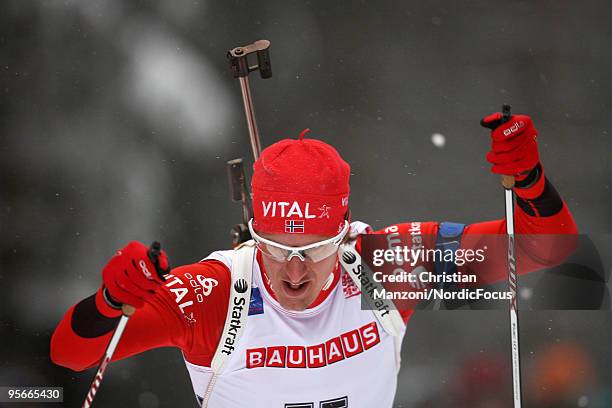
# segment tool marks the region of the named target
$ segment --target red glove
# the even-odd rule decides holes
[[[525,115],[512,115],[508,121],[503,124],[501,112],[497,112],[486,117],[481,120],[481,125],[492,130],[491,135],[491,150],[487,155],[487,159],[492,165],[492,172],[498,174],[515,176],[518,181],[526,177],[529,172],[539,163],[539,154],[536,140],[537,132],[530,117]]]
[[[164,281],[163,275],[170,271],[167,255],[164,251],[160,251],[158,256],[152,254],[153,250],[148,248],[140,242],[133,241],[116,253],[102,271],[103,282],[108,291],[112,301],[130,305],[136,308],[141,308],[146,300],[151,297]]]

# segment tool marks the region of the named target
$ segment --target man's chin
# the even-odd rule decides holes
[[[280,304],[284,309],[292,311],[302,311],[306,309],[311,302],[310,302],[306,299],[285,299],[279,298],[278,300]]]

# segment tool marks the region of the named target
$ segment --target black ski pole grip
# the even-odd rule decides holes
[[[149,258],[153,264],[155,268],[158,275],[162,281],[165,281],[165,275],[169,272],[170,268],[166,270],[162,269],[159,263],[159,258],[161,254],[161,245],[159,241],[154,241],[149,248],[148,253]]]
[[[501,118],[502,123],[505,123],[509,121],[511,117],[511,106],[508,104],[503,104],[502,109],[502,120]]]

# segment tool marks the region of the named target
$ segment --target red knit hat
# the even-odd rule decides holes
[[[254,217],[253,226],[258,231],[273,233],[291,233],[335,235],[342,229],[348,208],[350,166],[345,162],[331,145],[319,140],[302,138],[310,129],[305,129],[300,135],[298,140],[284,139],[266,148],[253,166],[252,188]]]

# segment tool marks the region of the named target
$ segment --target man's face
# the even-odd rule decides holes
[[[292,257],[290,261],[279,262],[264,254],[262,258],[272,287],[279,302],[285,309],[298,311],[305,310],[316,298],[336,266],[337,260],[337,253],[334,254],[318,262],[301,261],[297,256]],[[273,234],[259,233],[263,237],[287,246],[303,246],[330,238],[331,236],[307,234],[302,235],[282,234]]]

